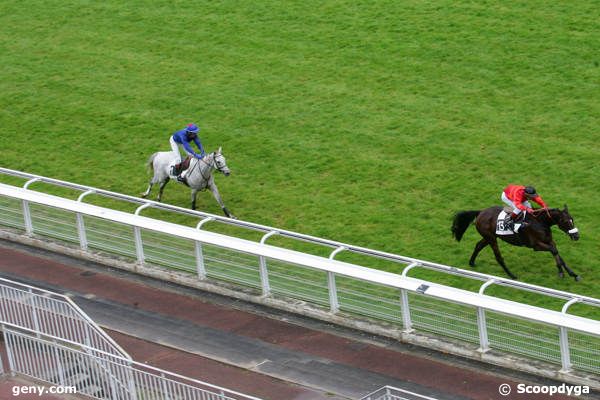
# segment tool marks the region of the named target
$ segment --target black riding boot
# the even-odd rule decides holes
[[[517,230],[514,229],[515,224],[519,224],[518,228],[518,232],[525,228],[530,224],[526,222],[525,221],[525,213],[521,213],[517,214],[511,213],[510,218],[511,216],[512,225],[512,229],[516,234]]]
[[[171,170],[171,174],[174,176],[178,176],[181,172],[181,163],[180,163],[173,165]]]

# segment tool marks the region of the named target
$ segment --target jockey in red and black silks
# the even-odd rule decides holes
[[[181,147],[188,155],[196,158],[201,159],[206,155],[198,136],[199,128],[196,124],[190,124],[185,128],[175,132],[170,138],[170,143],[172,150],[178,161],[178,164],[173,167],[172,174],[176,176],[179,181],[184,181],[187,169],[181,172],[181,164],[183,160],[180,150]],[[193,140],[200,152],[200,154],[196,154],[190,144]]]
[[[534,211],[530,202],[530,199],[544,208],[548,207],[541,197],[532,186],[513,185],[511,184],[504,189],[501,196],[502,201],[511,207],[510,221],[516,221],[523,210],[530,213]]]

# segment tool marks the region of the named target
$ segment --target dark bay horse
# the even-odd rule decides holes
[[[579,239],[579,233],[568,210],[566,204],[563,210],[557,209],[539,209],[526,215],[525,221],[530,224],[520,229],[519,233],[510,235],[496,235],[496,228],[497,218],[503,207],[497,206],[478,211],[461,211],[455,214],[451,230],[454,237],[457,241],[461,240],[464,233],[474,219],[476,228],[482,238],[476,245],[469,261],[469,266],[474,266],[476,257],[482,249],[488,245],[492,247],[496,259],[511,279],[518,279],[507,267],[499,250],[497,240],[498,236],[507,243],[517,246],[523,246],[531,248],[535,251],[549,251],[554,256],[560,278],[564,277],[563,269],[578,282],[580,278],[566,264],[559,254],[552,237],[551,226],[556,225],[563,231],[569,235],[571,239],[575,241]]]

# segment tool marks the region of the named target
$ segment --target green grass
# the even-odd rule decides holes
[[[40,1],[5,2],[0,5],[0,84],[1,166],[132,195],[144,191],[148,177],[142,165],[152,152],[169,149],[168,134],[192,121],[202,126],[201,138],[208,151],[222,146],[233,175],[216,179],[228,208],[241,219],[464,268],[479,235],[471,228],[459,244],[449,234],[452,214],[457,210],[478,209],[497,204],[502,187],[511,182],[535,185],[551,207],[567,203],[582,234],[575,244],[555,228],[555,238],[564,259],[584,280],[558,279],[551,255],[501,244],[506,263],[525,282],[598,297],[600,249],[599,158],[600,121],[598,36],[596,2],[441,2],[401,1],[264,2],[110,1]],[[189,191],[171,182],[163,200],[179,206],[189,206]],[[477,271],[504,276],[488,248],[480,254]],[[202,193],[198,205],[204,212],[221,213],[209,193]],[[398,272],[397,266],[369,261],[370,266]],[[466,284],[426,273],[427,277],[458,286]],[[556,309],[553,301],[540,299],[533,301]],[[196,222],[180,217],[175,221],[193,226]],[[515,294],[512,299],[529,301],[526,294]]]

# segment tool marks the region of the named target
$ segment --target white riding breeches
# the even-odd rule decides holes
[[[171,135],[170,142],[172,152],[174,156],[174,158],[177,157],[177,163],[179,163],[183,162],[184,158],[181,154],[181,150],[188,155],[193,156],[191,157],[195,156],[191,153],[187,152],[187,150],[180,144],[174,141],[173,137]],[[187,169],[180,173],[181,178],[185,178],[186,175],[189,169]]]
[[[182,158],[179,146],[180,146],[177,142],[176,143],[171,135],[169,142],[170,140],[170,144],[174,158],[176,157],[177,159],[177,163],[181,163],[182,162]]]
[[[501,199],[504,203],[511,207],[513,213],[517,215],[518,215],[523,211],[518,208],[515,205],[506,195],[504,192],[502,192]],[[529,201],[526,201],[522,203],[525,207],[530,208],[532,208],[531,203],[530,205]]]

